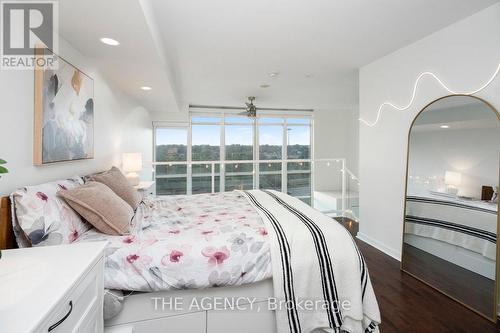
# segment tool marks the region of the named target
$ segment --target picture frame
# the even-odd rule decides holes
[[[33,164],[37,166],[55,163],[89,159],[94,159],[94,80],[87,74],[58,55],[54,55],[57,62],[56,68],[45,68],[35,65],[34,74],[34,127]],[[35,50],[35,60],[45,56],[53,51],[40,47]]]

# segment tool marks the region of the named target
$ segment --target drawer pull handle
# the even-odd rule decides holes
[[[67,319],[70,315],[73,309],[73,304],[71,300],[69,303],[69,306],[70,308],[67,314],[57,322],[49,327],[48,329],[48,333],[56,328]]]

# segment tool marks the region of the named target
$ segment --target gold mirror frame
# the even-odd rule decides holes
[[[441,97],[430,102],[421,109],[414,118],[408,130],[407,143],[406,174],[405,172],[405,194],[404,199],[403,224],[401,250],[401,257],[400,270],[450,298],[464,306],[472,311],[494,323],[497,323],[498,313],[499,270],[500,269],[499,262],[500,255],[498,239],[500,224],[500,200],[497,206],[497,232],[496,251],[495,274],[494,298],[493,311],[491,317],[485,314],[447,293],[435,286],[412,273],[404,269],[404,232],[406,218],[407,202],[406,198],[408,190],[409,167],[410,147],[410,138],[413,127],[418,117],[432,105],[437,102],[444,99],[457,96],[470,97],[479,100],[489,107],[496,116],[500,123],[500,114],[493,105],[481,98],[476,96],[463,94],[452,94]],[[500,162],[499,164],[499,187],[500,185]]]

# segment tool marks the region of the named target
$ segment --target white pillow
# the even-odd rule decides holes
[[[499,198],[498,197],[498,186],[493,187],[494,189],[493,196],[492,194],[491,202],[496,203],[497,203]]]
[[[10,198],[13,205],[13,221],[14,229],[18,243],[20,247],[66,244],[72,243],[83,233],[92,227],[86,222],[61,198],[57,196],[57,192],[62,189],[71,189],[83,185],[83,180],[79,177],[73,177],[69,179],[56,181],[34,186],[27,186],[12,193]]]

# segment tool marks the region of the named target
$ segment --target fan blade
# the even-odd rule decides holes
[[[229,106],[209,105],[203,105],[193,104],[189,104],[189,108],[192,109],[213,109],[232,110],[245,110],[248,108],[241,106]]]
[[[237,113],[237,115],[243,115],[248,116],[248,112],[239,112],[241,113]]]
[[[289,111],[306,112],[312,112],[315,110],[313,109],[304,109],[296,108],[298,109],[292,108],[268,108],[258,107],[255,109],[259,110],[270,111]]]
[[[247,107],[239,106],[230,106],[208,105],[204,105],[190,104],[189,107],[191,109],[212,109],[233,110],[248,110],[248,105]],[[308,112],[312,112],[315,110],[313,109],[305,109],[283,108],[270,108],[256,107],[257,110],[272,111],[289,111]]]

